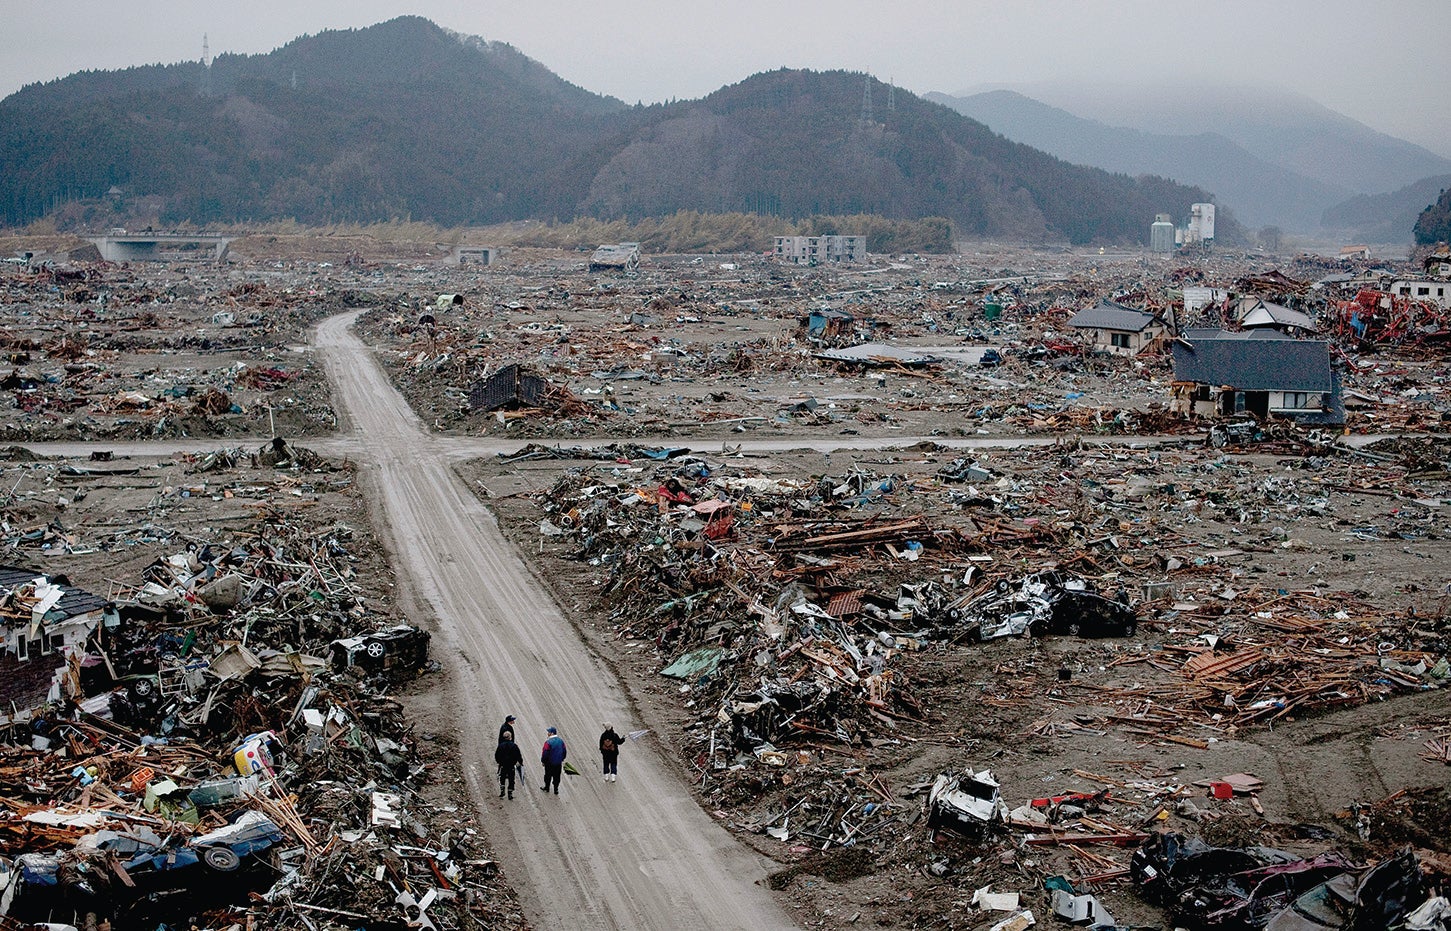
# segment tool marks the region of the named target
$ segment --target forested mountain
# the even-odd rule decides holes
[[[1451,241],[1451,188],[1441,191],[1435,202],[1426,207],[1417,219],[1414,230],[1416,244],[1427,245]]]
[[[289,218],[311,223],[408,217],[450,225],[585,216],[638,218],[684,210],[751,211],[797,217],[821,213],[874,213],[893,218],[947,216],[960,236],[1141,243],[1156,212],[1185,216],[1191,202],[1210,200],[1208,192],[1152,177],[1137,178],[1079,167],[997,135],[982,124],[898,89],[889,109],[886,85],[871,81],[875,109],[863,113],[863,74],[783,70],[754,76],[699,100],[635,108],[573,86],[505,44],[456,35],[418,17],[403,17],[376,26],[301,38],[267,55],[219,56],[209,69],[198,63],[82,73],[15,93],[0,104],[0,219],[14,225],[42,216],[60,203],[100,198],[115,185],[129,198],[151,198],[161,205],[157,220],[204,223]]]
[[[1327,228],[1345,231],[1345,238],[1361,242],[1384,243],[1410,242],[1413,237],[1413,229],[1420,213],[1451,184],[1451,175],[1444,174],[1430,177],[1388,193],[1356,196],[1332,207],[1324,213],[1323,225]]]

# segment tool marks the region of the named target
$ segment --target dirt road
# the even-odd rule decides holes
[[[697,806],[680,780],[662,761],[648,738],[625,745],[619,782],[605,785],[598,774],[597,738],[605,721],[622,733],[638,728],[619,682],[590,652],[476,499],[462,485],[450,464],[349,327],[356,314],[331,318],[320,327],[316,341],[335,389],[339,416],[358,438],[366,487],[376,498],[384,534],[401,580],[435,615],[435,656],[450,666],[456,693],[450,720],[423,723],[426,729],[459,733],[468,779],[483,825],[537,928],[790,928],[793,923],[758,882],[767,862],[746,850]],[[527,772],[513,803],[498,799],[492,755],[498,726],[506,713],[515,713]],[[567,777],[560,796],[541,792],[537,750],[549,725],[558,727],[582,776]]]

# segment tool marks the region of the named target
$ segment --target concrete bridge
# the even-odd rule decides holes
[[[96,245],[103,259],[116,262],[135,261],[169,261],[183,259],[210,258],[218,262],[225,260],[230,243],[236,237],[226,237],[219,234],[190,234],[162,232],[128,233],[114,231],[104,236],[89,238]]]

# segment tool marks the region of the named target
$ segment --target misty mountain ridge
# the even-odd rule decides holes
[[[1331,207],[1324,213],[1323,224],[1326,228],[1343,230],[1346,238],[1362,242],[1395,242],[1410,241],[1418,219],[1423,212],[1436,203],[1443,191],[1451,188],[1451,174],[1430,177],[1391,192],[1373,195],[1359,195]]]
[[[1358,193],[1378,194],[1451,170],[1451,161],[1415,145],[1380,133],[1300,95],[1246,88],[1195,88],[1192,94],[1119,87],[1098,88],[1089,93],[1055,87],[1037,87],[1041,98],[1075,101],[1075,113],[1015,91],[1000,88],[960,97],[927,95],[1012,137],[1071,161],[1118,171],[1150,172],[1210,188],[1247,226],[1275,225],[1298,231],[1319,230],[1327,210]],[[1382,241],[1409,242],[1410,225]],[[1387,216],[1369,225],[1384,228],[1393,220]],[[1115,126],[1087,116],[1085,112],[1119,122]]]
[[[1140,85],[1041,83],[1016,87],[1021,93],[1085,118],[1157,134],[1190,135],[1209,131],[1227,137],[1257,157],[1311,179],[1355,194],[1388,192],[1432,175],[1451,173],[1451,160],[1420,146],[1373,129],[1302,94],[1276,88],[1161,82]]]
[[[1317,182],[1255,156],[1221,133],[1203,132],[1192,135],[1164,135],[1127,127],[1111,126],[1073,114],[1010,90],[995,90],[963,98],[934,93],[926,96],[984,123],[1007,136],[1072,162],[1135,175],[1154,174],[1210,189],[1249,228],[1276,225],[1303,231],[1318,226],[1325,208],[1348,197],[1351,191]]]
[[[203,223],[291,217],[303,222],[364,221],[404,216],[452,225],[595,215],[601,218],[659,216],[683,210],[760,212],[792,217],[869,212],[896,219],[947,216],[961,236],[1073,242],[1143,242],[1155,212],[1186,214],[1189,203],[1211,199],[1203,189],[1076,166],[998,135],[977,122],[897,88],[890,109],[886,86],[859,73],[780,70],[750,77],[699,100],[635,108],[572,85],[505,43],[463,36],[411,15],[363,29],[321,32],[262,55],[219,55],[208,70],[197,62],[81,74],[25,88],[0,102],[0,215],[12,223],[28,221],[67,201],[93,202],[112,187],[162,203],[159,220]],[[878,105],[863,118],[863,87],[868,80]]]

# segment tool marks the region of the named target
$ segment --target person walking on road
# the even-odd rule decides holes
[[[544,784],[541,789],[548,792],[552,781],[554,794],[559,794],[560,781],[563,765],[567,756],[567,749],[563,740],[558,736],[557,729],[552,726],[547,729],[547,737],[541,751],[541,761],[544,771]]]
[[[495,758],[498,769],[498,775],[500,786],[500,798],[505,797],[507,789],[507,798],[512,801],[515,784],[515,776],[516,770],[522,778],[523,763],[522,752],[512,738],[512,730],[501,740],[496,749]]]
[[[622,738],[615,732],[610,724],[603,724],[604,730],[599,739],[599,748],[603,764],[604,782],[617,782],[617,762]]]
[[[501,743],[506,739],[513,743],[516,739],[514,726],[515,716],[511,715],[507,715],[499,731],[499,740]]]

